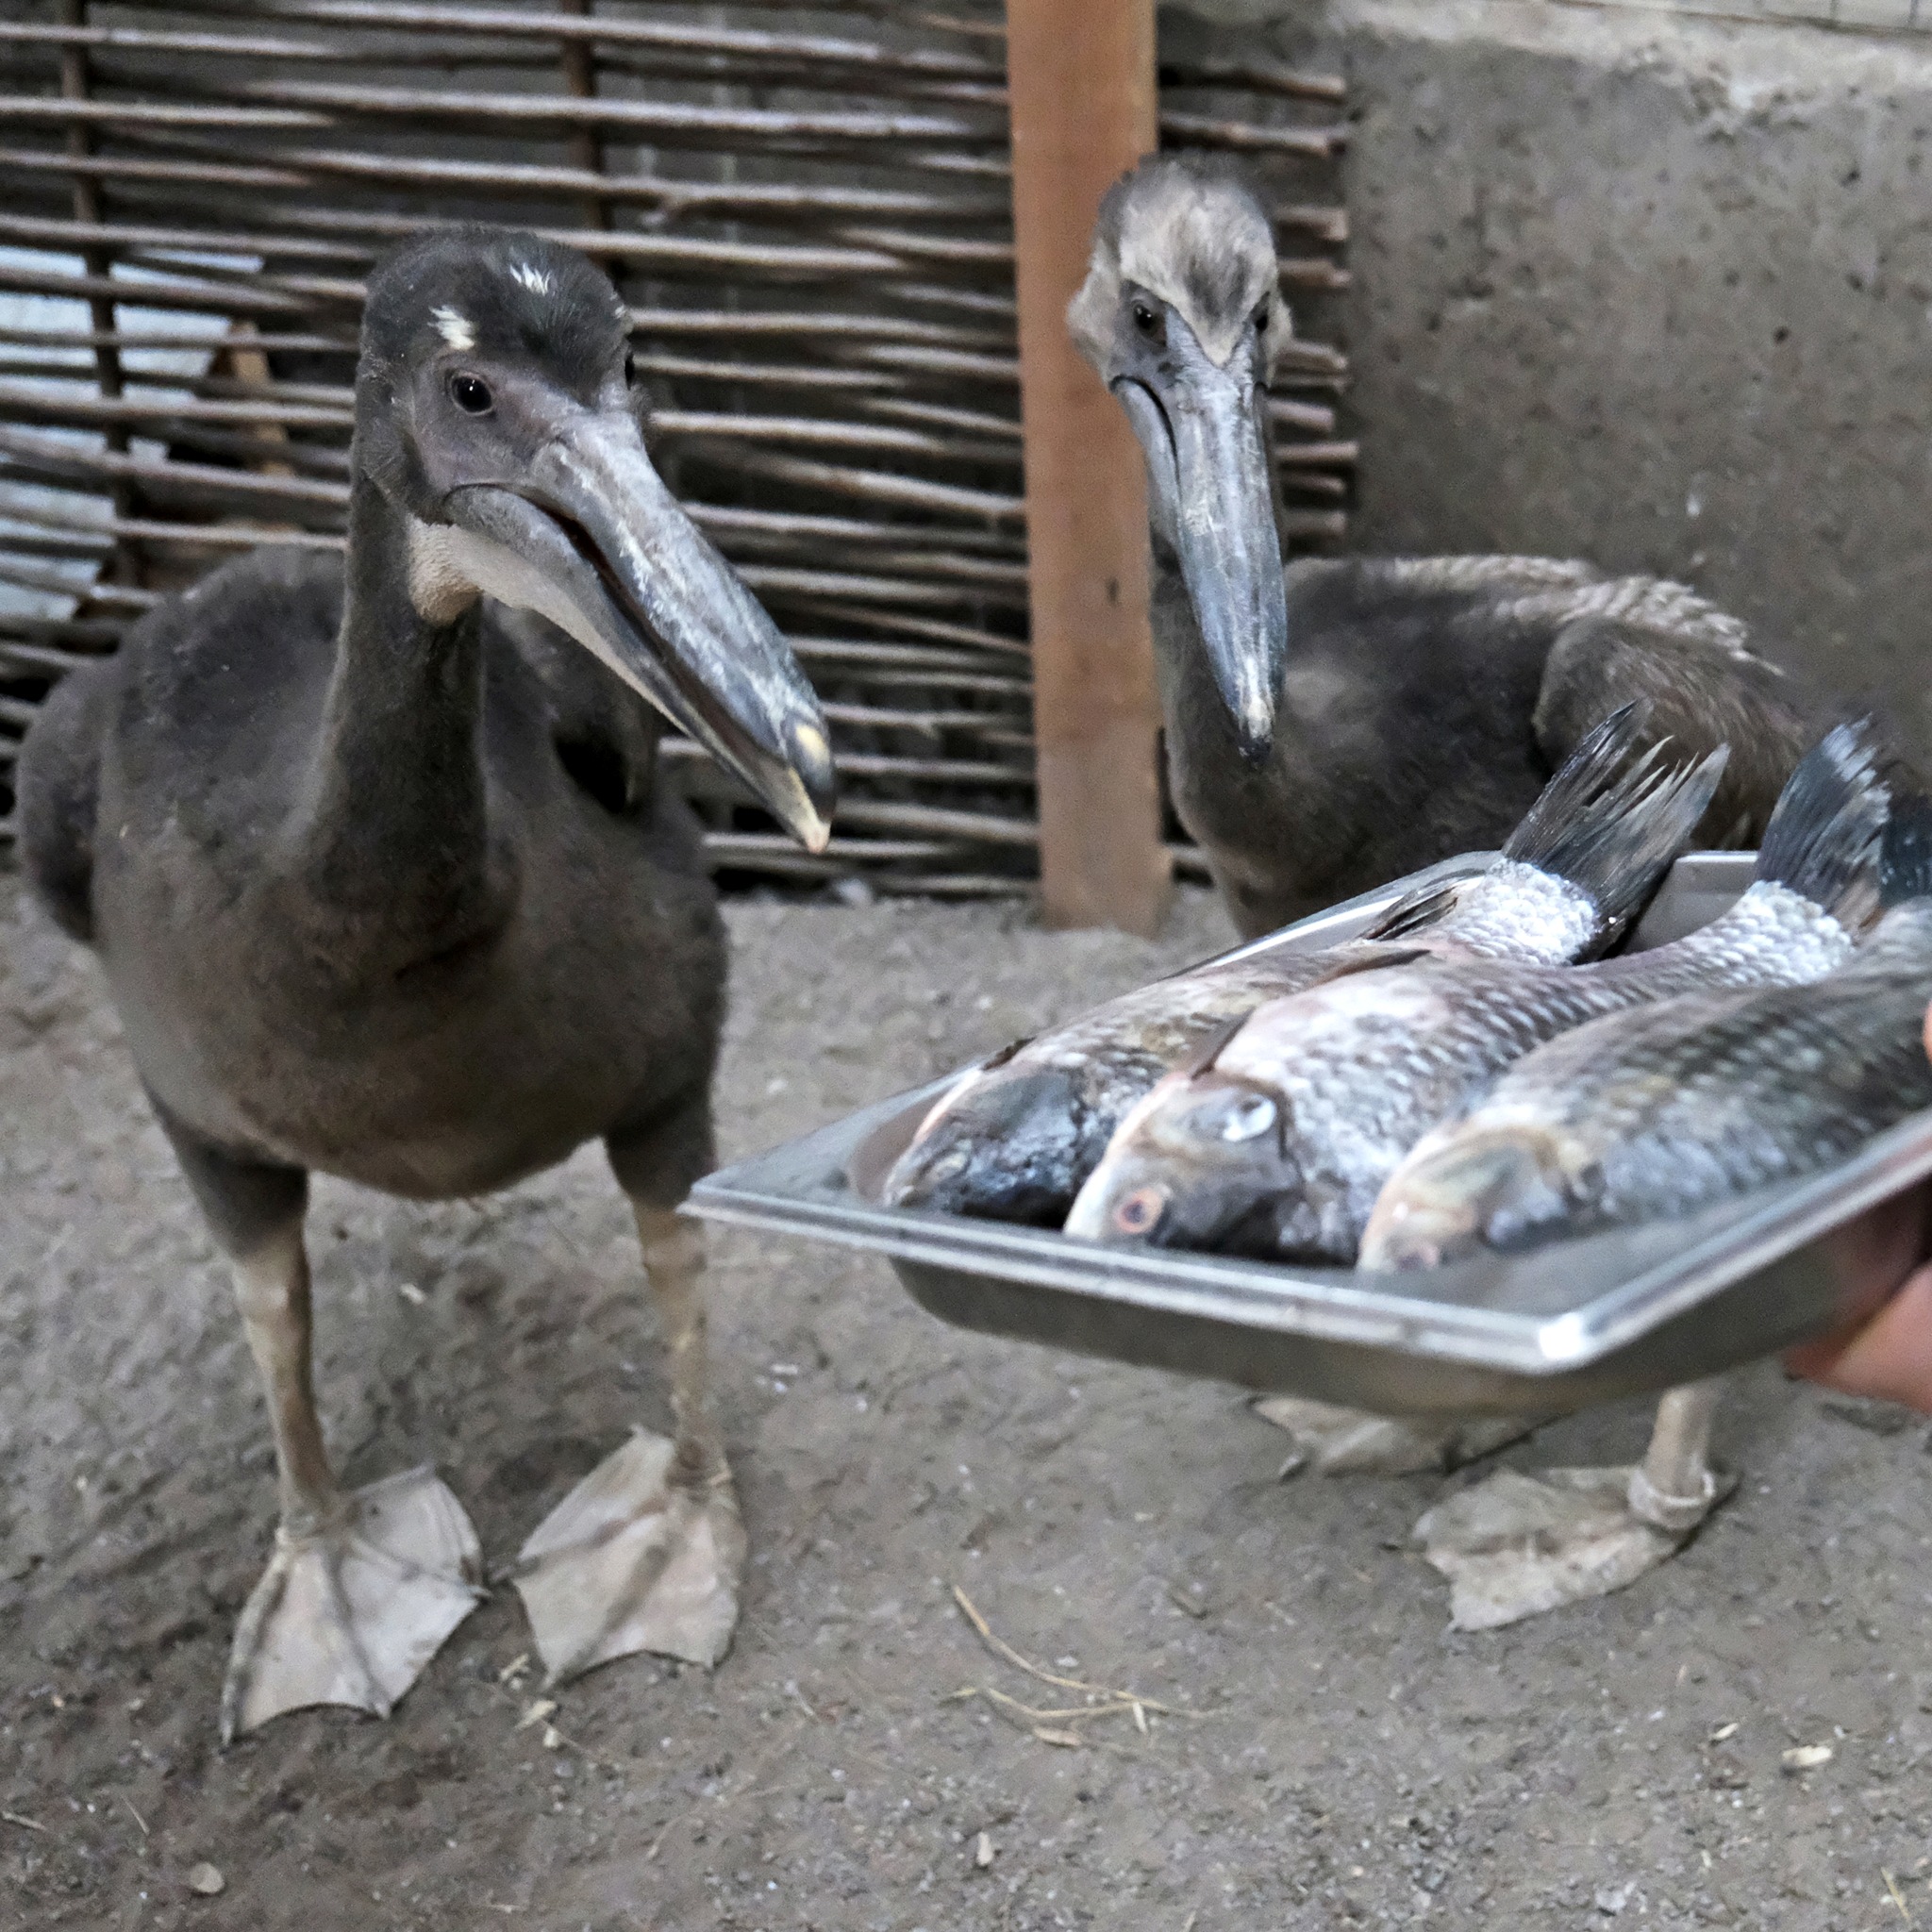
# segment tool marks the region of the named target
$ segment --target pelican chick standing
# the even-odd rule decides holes
[[[672,1369],[676,1441],[639,1433],[566,1497],[525,1545],[517,1578],[552,1679],[641,1648],[714,1662],[734,1625],[744,1538],[706,1397],[700,1235],[673,1210],[711,1159],[709,1089],[721,1024],[724,941],[692,816],[658,780],[656,710],[708,747],[811,849],[824,845],[831,799],[830,751],[818,704],[770,619],[678,507],[648,460],[626,345],[628,311],[584,258],[531,236],[472,227],[409,242],[371,275],[358,360],[346,558],[270,548],[229,564],[142,618],[113,658],[71,675],[27,738],[20,776],[25,860],[39,895],[67,931],[97,951],[143,1086],[224,1254],[270,1403],[282,1514],[273,1562],[242,1614],[223,1698],[226,1736],[308,1703],[388,1710],[476,1600],[477,1540],[456,1496],[426,1468],[347,1493],[326,1460],[309,1379],[309,1272],[301,1232],[311,1170],[421,1200],[482,1193],[552,1165],[595,1136],[632,1204]]]
[[[1497,848],[1586,732],[1625,702],[1648,699],[1650,731],[1694,758],[1728,743],[1731,758],[1700,830],[1700,843],[1756,843],[1792,769],[1816,735],[1783,674],[1750,649],[1742,625],[1684,586],[1643,575],[1610,576],[1584,562],[1517,556],[1299,558],[1284,567],[1267,393],[1293,338],[1270,219],[1236,166],[1217,157],[1150,157],[1110,189],[1098,214],[1088,273],[1066,315],[1073,339],[1125,409],[1145,459],[1150,511],[1152,625],[1171,793],[1241,934],[1249,939],[1457,853]],[[1317,1468],[1409,1470],[1458,1458],[1464,1435],[1278,1397],[1263,1406]]]

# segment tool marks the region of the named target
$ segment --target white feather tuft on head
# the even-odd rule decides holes
[[[432,319],[440,334],[451,348],[462,351],[475,349],[476,340],[473,325],[467,317],[450,305],[436,307],[431,312]]]

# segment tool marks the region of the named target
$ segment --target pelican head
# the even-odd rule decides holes
[[[808,850],[825,845],[834,787],[826,725],[814,694],[771,618],[680,507],[650,462],[627,341],[629,315],[610,282],[584,256],[531,235],[474,226],[437,232],[408,243],[379,263],[369,284],[357,387],[356,466],[407,519],[410,600],[425,617],[446,623],[483,595],[544,615],[748,785]]]
[[[1245,756],[1258,761],[1272,744],[1276,697],[1286,652],[1288,622],[1264,408],[1274,358],[1291,334],[1269,218],[1251,188],[1224,162],[1183,155],[1150,158],[1116,184],[1101,204],[1087,278],[1067,310],[1073,338],[1125,408],[1145,458],[1156,550],[1178,565],[1216,680]]]

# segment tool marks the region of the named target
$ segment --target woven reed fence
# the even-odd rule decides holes
[[[575,0],[541,6],[318,0],[165,7],[18,0],[0,23],[0,839],[11,837],[11,778],[21,735],[48,687],[171,590],[259,541],[337,546],[346,496],[354,344],[364,274],[384,246],[433,224],[479,219],[537,227],[605,262],[632,307],[638,366],[654,398],[653,445],[669,481],[776,616],[826,702],[842,784],[837,836],[824,858],[804,856],[683,740],[665,748],[705,820],[714,864],[732,880],[865,877],[876,891],[964,894],[1023,891],[1037,867],[1004,56],[998,12],[966,0],[904,5],[679,7]],[[1199,64],[1162,71],[1162,142],[1247,155],[1275,208],[1288,295],[1304,318],[1345,282],[1335,183],[1342,91],[1330,77]],[[1310,339],[1273,408],[1292,540],[1340,537],[1355,450],[1336,433],[1342,357]]]

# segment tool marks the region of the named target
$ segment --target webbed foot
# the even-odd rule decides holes
[[[1395,1474],[1450,1471],[1494,1452],[1531,1431],[1538,1419],[1476,1417],[1440,1422],[1395,1418],[1291,1396],[1278,1395],[1257,1400],[1254,1411],[1290,1435],[1294,1445],[1280,1473],[1283,1478],[1306,1472],[1323,1474]]]
[[[1674,1556],[1735,1486],[1736,1477],[1707,1470],[1696,1493],[1670,1498],[1648,1489],[1642,1464],[1632,1467],[1551,1470],[1535,1479],[1507,1469],[1433,1508],[1416,1525],[1427,1560],[1451,1581],[1453,1624],[1464,1631],[1497,1628],[1552,1609],[1621,1590]]]
[[[479,1542],[466,1514],[450,1490],[426,1467],[393,1475],[344,1497],[333,1521],[297,1535],[280,1528],[271,1563],[248,1599],[236,1632],[222,1698],[222,1736],[225,1743],[287,1711],[321,1704],[338,1704],[385,1716],[445,1641],[481,1600]]]
[[[628,1654],[651,1652],[710,1666],[724,1656],[735,1627],[746,1542],[728,1471],[720,1459],[712,1476],[689,1476],[679,1470],[675,1443],[641,1429],[574,1488],[524,1544],[512,1574],[551,1685]]]
[[[1507,1470],[1427,1511],[1416,1527],[1427,1559],[1451,1581],[1453,1624],[1470,1630],[1500,1627],[1547,1610],[1621,1590],[1674,1555],[1736,1487],[1736,1476],[1714,1470],[1707,1455],[1720,1387],[1715,1380],[1681,1386],[1661,1398],[1645,1459],[1634,1467],[1552,1470],[1536,1479]]]

